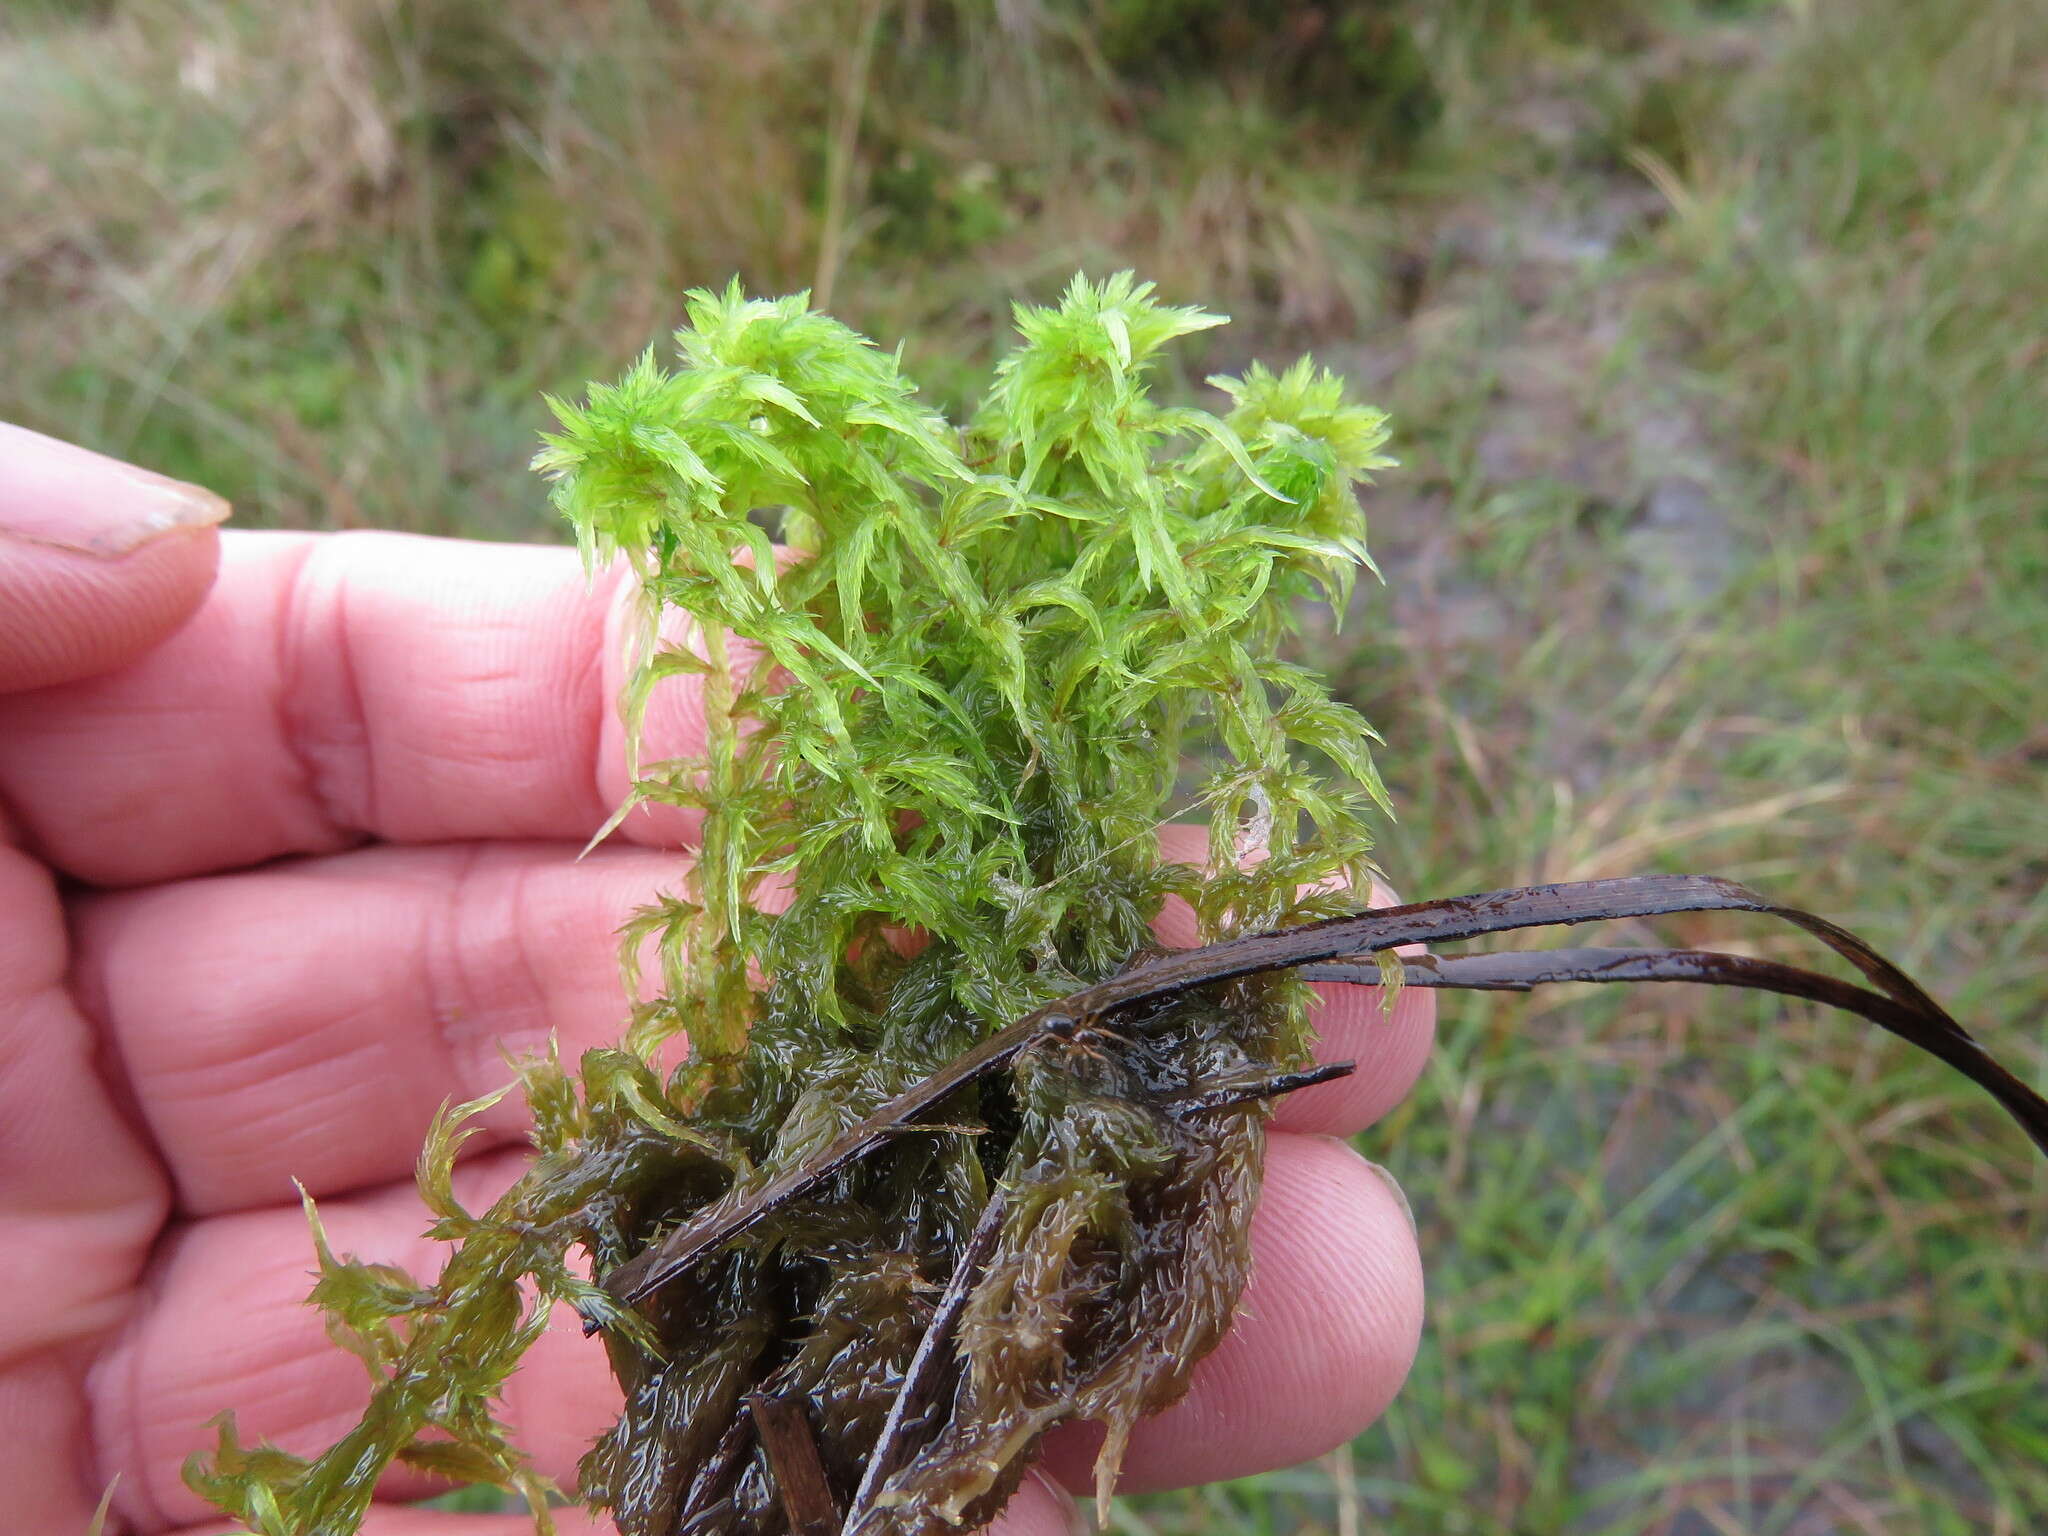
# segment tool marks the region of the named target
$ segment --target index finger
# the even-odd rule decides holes
[[[0,699],[0,794],[24,834],[55,866],[98,886],[130,885],[249,866],[285,855],[331,852],[363,842],[588,838],[627,790],[616,711],[631,593],[622,572],[604,573],[592,589],[573,550],[378,533],[292,534],[228,531],[216,588],[189,624],[131,667],[81,683]],[[693,752],[703,739],[700,693],[682,677],[661,689],[649,720],[650,750],[664,756]],[[692,829],[679,815],[641,811],[624,830],[637,841],[676,843]]]

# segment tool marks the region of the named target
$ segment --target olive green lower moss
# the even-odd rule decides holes
[[[1270,1000],[1242,985],[1223,1003],[1180,1003],[1104,1055],[1052,1042],[1026,1053],[1012,1079],[965,1089],[932,1128],[910,1128],[815,1197],[781,1209],[652,1300],[653,1348],[616,1335],[607,1344],[628,1403],[621,1421],[582,1463],[583,1497],[612,1511],[624,1536],[784,1530],[774,1479],[746,1416],[745,1397],[756,1391],[803,1401],[843,1508],[859,1485],[905,1370],[984,1205],[998,1191],[1006,1214],[995,1255],[971,1294],[935,1410],[918,1424],[914,1455],[879,1491],[866,1534],[937,1532],[990,1517],[1018,1482],[1046,1430],[1076,1417],[1109,1425],[1105,1487],[1131,1424],[1180,1397],[1191,1369],[1227,1328],[1248,1270],[1247,1232],[1264,1148],[1260,1107],[1186,1114],[1172,1100],[1190,1088],[1241,1079],[1272,1057],[1279,1037]],[[785,1168],[880,1105],[874,1087],[848,1075],[782,1121],[803,1127],[764,1155],[757,1178]],[[634,1200],[627,1247],[645,1246],[703,1203],[667,1198],[659,1178]],[[745,1081],[712,1099],[747,1104],[760,1084]]]

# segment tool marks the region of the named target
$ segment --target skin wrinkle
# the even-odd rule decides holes
[[[540,904],[534,896],[534,881],[555,872],[537,863],[506,859],[505,850],[479,844],[438,905],[452,938],[449,948],[459,988],[445,1005],[432,1003],[432,1016],[457,1094],[470,1099],[492,1092],[513,1079],[507,1056],[544,1049],[550,1020],[560,1016],[546,970],[535,961],[534,942]],[[473,1015],[456,998],[485,999],[502,989],[505,969],[499,958],[506,947],[521,983],[513,988],[514,1011],[536,1016],[532,1027],[464,1028]],[[517,1132],[488,1126],[480,1132],[480,1145],[500,1145],[524,1133],[524,1114],[514,1094],[511,1099],[523,1122]],[[476,972],[477,956],[489,957],[489,976]],[[467,941],[481,923],[489,935],[476,943]],[[476,1011],[496,1015],[505,1010],[493,1008]],[[618,1011],[622,1019],[626,1010],[622,999]]]
[[[273,1121],[293,1138],[304,1140],[310,1099],[316,1116],[335,1117],[346,1110],[337,1095],[320,1091],[323,1080],[348,1077],[345,1068],[350,1057],[376,1058],[390,1049],[374,1028],[358,1029],[359,1007],[301,1028],[279,1031],[251,1040],[233,1024],[236,1016],[201,997],[186,1027],[175,1035],[181,1054],[166,1062],[153,1053],[144,1055],[145,1102],[153,1103],[152,1138],[177,1181],[182,1211],[205,1215],[229,1203],[270,1203],[291,1197],[280,1173],[275,1187],[227,1200],[220,1160],[192,1156],[195,1134],[203,1136],[225,1110],[208,1107],[234,1103],[228,1144],[261,1148],[280,1144],[280,1138],[250,1133]],[[175,924],[149,923],[163,904],[155,895],[110,899],[105,918],[83,924],[85,954],[104,962],[118,951],[140,953],[146,963],[180,935]],[[178,1005],[151,990],[135,1005],[146,1020]],[[119,1009],[132,977],[119,977],[107,988]],[[143,1028],[140,1043],[144,1047],[161,1032]],[[188,976],[187,988],[205,979]]]
[[[352,774],[364,782],[366,824],[392,841],[434,840],[440,836],[578,837],[596,829],[610,809],[590,772],[560,772],[562,765],[587,763],[585,744],[600,737],[610,704],[604,692],[603,622],[611,599],[604,582],[588,591],[574,566],[541,546],[499,546],[492,566],[472,573],[449,566],[445,546],[420,540],[425,575],[412,584],[348,580],[352,566],[369,564],[360,548],[346,564],[337,560],[337,583],[349,596],[338,632],[345,635],[357,704],[372,726],[357,750]],[[418,709],[393,713],[402,730],[376,732],[384,699],[413,684],[410,658],[393,652],[389,636],[404,625],[419,625],[437,673],[425,692],[444,719],[422,719]],[[496,828],[482,827],[469,806],[479,769],[495,774],[509,803]],[[544,643],[533,651],[536,629]]]
[[[444,895],[433,905],[434,927],[446,940],[421,945],[421,971],[429,1018],[446,1068],[445,1076],[461,1099],[483,1096],[513,1079],[506,1057],[545,1048],[545,1021],[555,1015],[549,984],[534,958],[532,929],[536,920],[530,887],[543,868],[529,863],[509,864],[487,844],[472,845]],[[506,948],[522,982],[515,992],[543,1022],[532,1030],[497,1028],[481,1031],[469,1023],[475,1015],[461,1000],[490,997],[502,975],[500,955]],[[512,1134],[489,1126],[480,1131],[485,1144],[502,1144]],[[476,969],[479,956],[487,960],[491,974],[487,977]],[[487,936],[470,942],[480,926]],[[447,965],[436,964],[436,956],[447,956]]]
[[[614,701],[621,669],[610,626],[632,600],[622,572],[609,573],[589,592],[570,551],[539,546],[495,546],[469,580],[455,544],[367,532],[349,533],[331,554],[329,536],[242,532],[228,538],[223,578],[190,627],[126,669],[65,689],[42,717],[24,697],[0,701],[0,739],[0,770],[23,826],[69,871],[99,886],[125,886],[255,866],[280,856],[329,852],[373,838],[407,843],[504,836],[582,841],[603,822],[620,795]],[[648,727],[650,759],[686,752],[703,737],[694,691],[676,681],[655,692]],[[687,840],[691,819],[640,811],[621,832],[623,841],[665,847]],[[190,796],[190,813],[171,822],[170,807]],[[506,680],[464,691],[470,676]]]
[[[556,667],[537,672],[514,649],[518,629],[496,605],[489,587],[456,584],[448,609],[449,622],[473,638],[466,650],[448,656],[435,695],[447,722],[446,733],[374,740],[366,766],[384,810],[376,823],[395,839],[408,840],[417,835],[405,812],[393,803],[404,780],[416,779],[427,787],[430,801],[449,797],[449,775],[488,771],[513,790],[513,813],[503,828],[469,828],[472,836],[532,837],[538,829],[526,820],[535,779],[549,780],[559,722],[550,719],[536,731],[535,700],[523,690],[529,682],[553,692],[566,655],[555,656]],[[390,691],[399,673],[385,647],[369,644],[389,615],[384,595],[373,591],[368,601],[353,608],[350,629],[370,660],[372,690]],[[466,751],[447,749],[445,741],[474,737],[474,746]],[[572,782],[547,786],[580,799],[579,787]],[[559,606],[562,593],[558,587],[546,595],[550,607]]]
[[[419,969],[429,1024],[442,1059],[444,1081],[459,1085],[454,1092],[469,1097],[471,1085],[468,1056],[456,1046],[457,1022],[466,1014],[459,999],[478,995],[467,963],[468,947],[463,941],[464,916],[469,905],[464,896],[474,888],[484,857],[484,845],[472,845],[465,850],[453,879],[447,884],[445,897],[431,905],[426,941],[419,946]]]
[[[113,1111],[144,1150],[151,1166],[161,1171],[168,1185],[170,1162],[143,1105],[130,1072],[128,1060],[110,1026],[111,1011],[101,968],[78,964],[83,949],[78,936],[77,908],[67,908],[66,973],[61,985],[92,1039],[92,1066]]]
[[[27,938],[27,953],[46,952],[52,958],[32,976],[15,978],[36,988],[9,1007],[16,1020],[32,1020],[44,1011],[73,1025],[65,1034],[74,1042],[74,1068],[98,1090],[102,1104],[145,1154],[155,1156],[159,1149],[141,1116],[113,1040],[71,984],[76,970],[76,946],[68,909],[60,905],[50,876],[21,855],[0,851],[0,859],[10,866],[7,879],[27,879],[43,896],[43,918],[51,931],[39,945],[33,927],[25,937],[9,934],[5,957],[12,962],[15,938]],[[143,1198],[159,1207],[151,1230],[160,1229],[168,1211],[168,1181],[160,1172],[163,1163],[157,1159],[142,1182],[151,1188]],[[8,1051],[8,1061],[18,1068],[24,1051]]]
[[[158,1234],[135,1286],[135,1304],[131,1313],[81,1378],[83,1397],[93,1427],[92,1440],[98,1454],[92,1465],[100,1484],[119,1476],[114,1509],[149,1531],[169,1524],[169,1517],[144,1477],[123,1475],[120,1469],[146,1466],[142,1380],[143,1354],[137,1345],[143,1328],[162,1300],[165,1274],[189,1228],[174,1223]],[[118,1385],[103,1392],[102,1381],[118,1381]]]
[[[575,862],[571,844],[372,848],[190,882],[175,889],[98,896],[81,907],[80,972],[106,997],[136,1089],[161,1123],[159,1138],[189,1192],[209,1207],[239,1208],[277,1198],[275,1185],[250,1186],[261,1159],[292,1162],[318,1194],[407,1175],[431,1111],[444,1095],[466,1100],[509,1080],[497,1043],[539,1048],[553,1024],[572,1060],[585,1047],[615,1039],[626,1010],[617,992],[615,929],[637,899],[668,880],[676,856],[621,847]],[[285,1142],[243,1135],[238,1127],[276,1102],[301,1103],[310,1098],[369,1121],[348,1143],[383,1148],[337,1184],[350,1158],[326,1156],[312,1126],[289,1125]],[[221,968],[224,943],[274,950],[296,931],[319,935],[312,947],[247,974]],[[483,1122],[491,1140],[507,1143],[524,1135],[524,1114],[510,1102]],[[379,1042],[390,1059],[350,1065],[343,1052],[353,1040]]]
[[[433,917],[444,905],[433,887],[396,890],[381,883],[368,886],[335,930],[336,947],[367,958],[377,975],[338,977],[339,991],[324,990],[317,958],[285,971],[249,996],[245,1008],[222,1013],[208,1007],[204,1033],[167,1036],[157,1022],[180,1012],[177,997],[144,996],[128,1027],[136,1033],[149,1091],[171,1118],[164,1140],[174,1148],[181,1180],[208,1212],[292,1198],[280,1182],[253,1183],[259,1169],[288,1160],[319,1194],[405,1176],[405,1165],[339,1155],[362,1140],[360,1085],[383,1084],[367,1108],[385,1134],[418,1138],[447,1083],[463,1098],[473,1063],[450,1060],[437,1050],[442,1036],[418,1005],[395,1019],[393,1001],[423,994],[417,955],[447,950]],[[144,963],[167,952],[176,978],[179,948],[214,919],[234,923],[284,871],[227,877],[210,907],[160,910],[157,924],[115,925],[101,931],[107,942],[140,946]],[[412,898],[389,942],[354,918]],[[247,1135],[243,1125],[268,1119],[280,1122],[275,1138]],[[294,999],[315,992],[328,999],[325,1010],[306,1014]],[[292,925],[288,914],[267,915],[257,937]],[[354,1123],[354,1134],[322,1136],[322,1121],[338,1131]],[[215,1123],[223,1113],[232,1120],[224,1135]],[[291,894],[318,902],[319,890]],[[344,860],[376,859],[368,852]]]
[[[325,1127],[339,1144],[345,1144],[356,1117],[339,1096],[313,1092],[262,1106],[240,1120],[240,1129],[246,1134],[274,1124],[276,1135],[250,1137],[257,1145],[280,1142],[288,1136],[299,1140]],[[293,1197],[289,1169],[278,1169],[275,1180],[276,1189],[268,1194],[247,1190],[247,1175],[238,1182],[244,1191],[238,1200],[214,1187],[228,1182],[217,1172],[204,1184],[180,1177],[180,1213],[195,1218],[241,1210],[266,1208]],[[274,1074],[270,1080],[285,1085],[301,1075],[317,1080],[330,1072],[345,1072],[353,1060],[376,1061],[389,1055],[377,1040],[369,1039],[347,1045],[341,1052],[318,1062],[301,1063],[289,1073]],[[322,1182],[329,1194],[376,1187],[389,1181],[374,1173],[350,1183]]]
[[[147,1173],[138,1178],[108,1178],[116,1169],[103,1166],[82,1171],[78,1180],[56,1187],[6,1180],[4,1206],[10,1217],[64,1231],[66,1244],[90,1258],[115,1257],[144,1246],[162,1219],[163,1182]],[[40,1245],[24,1239],[6,1256],[6,1272],[13,1282],[57,1302],[54,1307],[18,1306],[0,1315],[0,1366],[105,1330],[117,1317],[128,1284],[119,1267],[82,1265],[83,1275],[70,1273],[71,1265],[51,1262]],[[0,1099],[19,1102],[29,1076],[94,1079],[92,1042],[84,1033],[83,1020],[60,985],[52,983],[8,1006],[9,1024],[37,1031],[37,1039],[9,1040],[0,1032]],[[35,1158],[39,1142],[53,1131],[56,1105],[40,1094],[0,1128],[0,1164],[13,1173]]]
[[[306,794],[321,820],[338,835],[364,839],[377,824],[373,741],[364,706],[348,615],[349,583],[333,583],[332,599],[314,579],[325,575],[324,562],[333,562],[359,535],[345,531],[326,541],[308,541],[284,580],[276,617],[278,670],[278,716],[281,741],[303,771]],[[332,686],[314,686],[331,678]]]
[[[538,872],[535,865],[523,865],[516,869],[501,902],[507,919],[502,930],[507,936],[526,995],[536,1004],[543,1020],[554,1016],[552,989],[534,955],[533,940],[538,921],[532,896],[532,884]],[[502,1063],[504,1056],[540,1048],[546,1036],[522,1038],[502,1031],[490,1037],[487,1058]],[[622,998],[620,1012],[623,1019],[626,1009]],[[478,1075],[473,1067],[469,1077]]]
[[[143,1153],[140,1138],[123,1144],[124,1121],[104,1087],[102,1038],[62,985],[70,950],[52,877],[23,854],[10,850],[0,853],[0,961],[0,995],[1,1092],[17,1106],[0,1132],[0,1145],[19,1137],[0,1157],[0,1184],[7,1206],[30,1217],[30,1230],[15,1239],[25,1245],[49,1240],[34,1224],[39,1216],[52,1216],[78,1248],[79,1270],[60,1288],[30,1284],[31,1295],[14,1297],[9,1305],[38,1333],[4,1353],[0,1392],[18,1398],[26,1378],[48,1360],[73,1366],[59,1377],[67,1400],[79,1393],[85,1352],[118,1322],[132,1292],[131,1281],[160,1225],[168,1198],[164,1180]],[[79,1135],[89,1136],[100,1157],[68,1181],[53,1180],[52,1158],[74,1153]],[[56,1410],[46,1391],[37,1394],[36,1444],[54,1432],[49,1420]],[[78,1435],[59,1435],[49,1451],[75,1463],[84,1451]],[[39,1078],[43,1090],[22,1104],[28,1072]],[[111,1124],[94,1127],[98,1109]],[[62,1124],[52,1127],[52,1111],[60,1112]],[[81,1397],[74,1417],[85,1418]]]
[[[0,753],[25,824],[74,872],[100,885],[122,885],[252,866],[282,855],[327,852],[365,840],[434,841],[483,837],[584,840],[611,808],[597,780],[611,709],[604,624],[617,579],[588,594],[568,550],[505,545],[467,582],[450,542],[353,532],[335,554],[312,536],[246,534],[232,539],[224,582],[195,625],[131,671],[91,681],[57,698],[47,723],[14,699],[0,713],[0,737],[22,730],[22,754]],[[694,735],[686,706],[656,708],[653,739]],[[106,741],[88,773],[65,773],[65,746]],[[167,829],[165,795],[194,795],[193,816]],[[669,841],[636,824],[630,841]],[[47,725],[40,742],[25,728]]]

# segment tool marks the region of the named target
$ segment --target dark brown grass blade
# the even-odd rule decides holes
[[[903,1125],[921,1119],[955,1091],[1009,1061],[1034,1036],[1045,1010],[1039,1010],[962,1055],[942,1069],[892,1100],[813,1157],[762,1185],[737,1187],[656,1246],[610,1272],[602,1285],[624,1304],[635,1302],[684,1271],[700,1254],[733,1238],[767,1215],[867,1154]],[[586,1321],[586,1334],[596,1329]]]
[[[1250,1082],[1228,1083],[1172,1095],[1161,1102],[1182,1114],[1211,1113],[1261,1100],[1276,1098],[1350,1075],[1356,1071],[1356,1061],[1340,1061],[1301,1071],[1266,1076]],[[1354,979],[1346,975],[1332,979],[1348,981]]]
[[[675,1536],[709,1536],[720,1527],[731,1488],[756,1440],[752,1416],[744,1414],[734,1416],[712,1457],[698,1472],[678,1513]]]
[[[949,1372],[949,1346],[962,1313],[997,1246],[1005,1215],[1005,1201],[1000,1191],[990,1198],[970,1235],[931,1320],[912,1357],[867,1464],[844,1526],[846,1536],[854,1536],[870,1513],[876,1493],[917,1448],[913,1441],[930,1409],[937,1404]]]
[[[746,1402],[773,1475],[792,1536],[836,1536],[842,1524],[812,1427],[802,1399],[771,1396],[756,1392],[749,1395]]]
[[[762,1185],[738,1187],[656,1245],[612,1272],[602,1284],[619,1301],[633,1303],[679,1274],[705,1252],[722,1244],[871,1151],[894,1127],[924,1118],[957,1089],[1008,1063],[1054,1019],[1087,1019],[1236,977],[1349,959],[1409,944],[1454,942],[1496,932],[1691,911],[1746,911],[1776,916],[1809,932],[1849,961],[1888,1003],[1882,1018],[1864,1005],[1852,1008],[1947,1062],[1993,1094],[2042,1150],[2048,1153],[2048,1102],[2000,1066],[1907,975],[1845,929],[1812,914],[1775,904],[1735,882],[1703,875],[1654,875],[1507,889],[1386,908],[1227,941],[1149,960],[1032,1012],[899,1096],[811,1158]],[[1704,979],[1643,976],[1632,979]]]
[[[1460,957],[1423,957],[1403,962],[1403,984],[1426,987],[1524,991],[1550,983],[1684,982],[1758,990],[1815,1001],[1864,1017],[1937,1057],[1987,1090],[2043,1150],[2048,1152],[2048,1104],[1994,1060],[1945,1013],[1929,1001],[1926,1011],[1833,977],[1774,962],[1711,951],[1668,949],[1579,948],[1542,951],[1515,951]],[[1301,966],[1296,973],[1305,980],[1380,986],[1383,980],[1377,963],[1335,962]]]

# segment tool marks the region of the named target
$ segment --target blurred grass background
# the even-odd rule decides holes
[[[607,375],[677,320],[681,289],[739,274],[758,292],[812,286],[837,313],[906,351],[934,398],[966,406],[1018,297],[1049,298],[1073,270],[1134,266],[1172,298],[1233,313],[1172,386],[1199,397],[1205,372],[1312,349],[1394,413],[1402,463],[1368,501],[1388,582],[1312,648],[1389,738],[1386,868],[1413,895],[1664,868],[1719,871],[1840,918],[1907,963],[2007,1058],[2041,1080],[2048,981],[2048,9],[2033,0],[401,0],[7,0],[0,34],[0,414],[222,490],[246,522],[553,538],[527,458],[544,414],[537,395]],[[1420,1092],[1361,1144],[1412,1192],[1432,1266],[1432,1320],[1410,1388],[1382,1425],[1314,1466],[1118,1504],[1128,1533],[1964,1533],[2048,1528],[2048,1178],[1985,1100],[1885,1039],[1796,1006],[1676,989],[1445,1002],[1442,1048]],[[1729,920],[1667,923],[1670,939],[1791,954],[1775,936]]]

